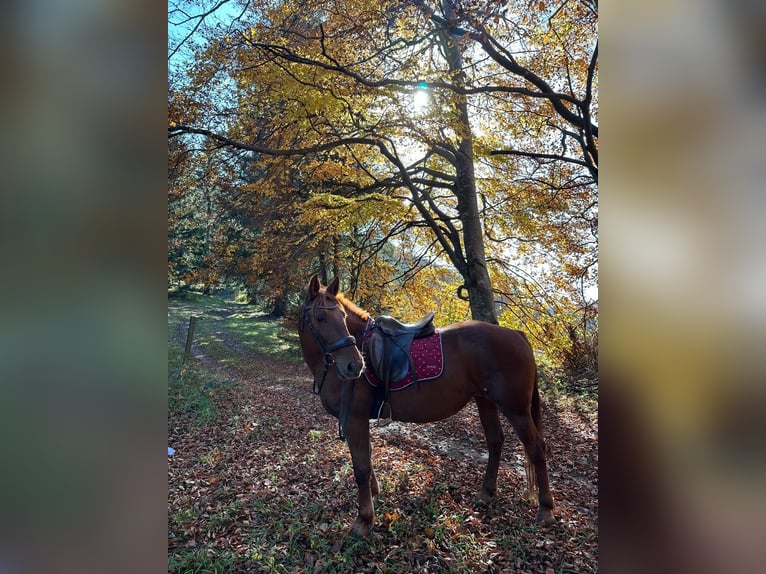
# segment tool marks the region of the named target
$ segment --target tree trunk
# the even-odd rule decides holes
[[[282,295],[275,298],[272,310],[269,316],[276,318],[280,318],[285,316],[287,309],[287,299],[286,295]]]
[[[457,189],[459,217],[463,228],[462,232],[466,264],[463,273],[464,284],[468,294],[472,318],[491,323],[497,324],[493,293],[487,267],[484,249],[483,231],[479,214],[472,158],[472,143],[470,138],[461,143],[461,155],[464,147],[471,149],[471,159],[466,158],[458,161],[465,164],[464,169],[466,173],[462,176],[458,175]]]
[[[327,262],[324,253],[320,251],[319,255],[320,271],[320,280],[323,285],[329,284],[329,281],[327,269]]]
[[[475,178],[473,141],[466,95],[454,94],[454,100],[457,116],[455,128],[459,138],[455,164],[456,170],[456,180],[454,191],[458,201],[458,215],[461,222],[465,264],[457,266],[463,277],[473,319],[497,324],[493,293],[486,262],[483,233],[479,212]],[[445,30],[441,35],[445,55],[456,84],[465,85],[465,74],[463,70],[463,61],[458,37]],[[456,17],[452,0],[443,0],[442,7],[445,18],[448,22],[454,22]]]
[[[333,272],[333,278],[338,277],[340,274],[339,251],[339,240],[337,236],[333,236],[333,256],[332,260]]]

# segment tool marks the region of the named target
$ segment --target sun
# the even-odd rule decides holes
[[[424,82],[420,82],[412,97],[413,113],[423,113],[427,108],[430,102],[430,98]]]

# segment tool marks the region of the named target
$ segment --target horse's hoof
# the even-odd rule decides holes
[[[371,527],[371,525],[365,522],[358,518],[354,523],[350,529],[349,534],[360,538],[369,538]]]
[[[478,494],[478,498],[482,501],[488,504],[496,499],[496,491],[490,491],[484,487],[482,487]]]
[[[539,508],[537,514],[536,519],[536,523],[541,526],[548,526],[552,525],[556,523],[556,519],[553,513],[552,509]]]

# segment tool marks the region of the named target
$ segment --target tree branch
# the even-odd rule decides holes
[[[574,158],[563,156],[562,155],[519,151],[521,150],[493,150],[489,152],[489,156],[502,155],[510,155],[524,157],[537,160],[545,160],[562,161],[582,166],[587,168],[590,166],[585,161]]]
[[[180,124],[168,127],[168,137],[175,137],[186,134],[195,134],[205,136],[221,144],[238,149],[250,151],[266,155],[277,156],[298,156],[330,150],[339,147],[351,145],[364,145],[372,147],[376,147],[382,151],[386,147],[380,141],[372,138],[358,137],[347,137],[317,145],[300,148],[274,148],[238,141],[204,128]]]
[[[187,16],[187,20],[177,23],[171,23],[175,25],[181,25],[193,19],[198,19],[198,21],[193,28],[179,43],[171,52],[168,57],[169,61],[178,51],[197,31],[205,19],[205,18],[209,16],[231,0],[221,0],[214,5],[211,9],[197,15],[190,16],[183,11],[179,9],[176,10]]]

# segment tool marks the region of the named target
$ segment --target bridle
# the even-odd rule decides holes
[[[319,394],[324,384],[329,367],[335,365],[339,378],[344,379],[334,357],[333,352],[345,347],[356,345],[356,338],[350,335],[339,339],[330,345],[325,346],[315,328],[311,319],[309,310],[315,307],[321,309],[334,309],[340,306],[336,303],[335,305],[325,306],[304,304],[303,309],[303,318],[309,329],[315,341],[319,347],[323,355],[324,369],[321,381],[317,387],[316,378],[313,383],[312,390],[313,394]]]
[[[330,366],[335,365],[340,381],[344,380],[336,361],[333,352],[345,347],[356,345],[356,338],[351,335],[341,338],[327,346],[324,345],[311,320],[309,309],[316,307],[320,309],[334,309],[340,306],[338,303],[329,306],[304,304],[303,311],[304,322],[308,325],[310,331],[315,341],[322,352],[324,367],[322,377],[318,387],[315,377],[312,386],[312,393],[316,395],[320,394],[323,386]],[[339,403],[338,426],[339,439],[342,441],[345,439],[353,396],[354,385],[352,383],[346,410],[343,412],[344,397],[347,385],[341,385],[341,394]]]

